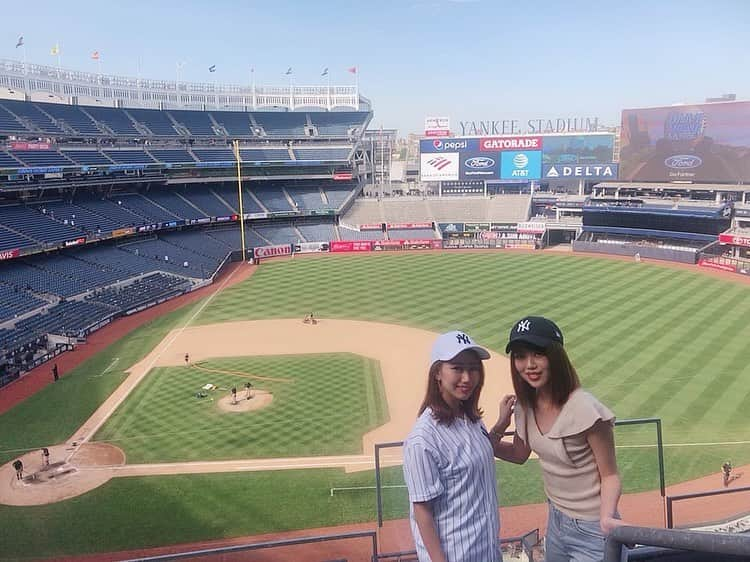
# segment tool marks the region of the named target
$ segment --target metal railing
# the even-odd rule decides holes
[[[713,490],[686,494],[674,495],[666,497],[666,508],[667,528],[670,529],[674,528],[673,521],[673,504],[678,501],[712,496],[716,496],[741,492],[746,492],[750,491],[750,486],[745,487]]]
[[[716,555],[743,557],[745,559],[750,556],[750,536],[746,535],[692,531],[683,531],[671,529],[662,529],[646,527],[620,526],[615,528],[606,540],[604,562],[621,562],[623,545],[636,544],[699,553],[711,554],[713,560],[721,560]]]
[[[659,471],[660,493],[661,497],[665,497],[665,478],[663,442],[661,420],[658,418],[636,418],[638,419],[617,420],[614,426],[625,426],[649,424],[654,424],[656,427],[657,451],[659,467]],[[375,464],[376,503],[378,528],[382,528],[383,524],[382,487],[381,482],[381,464],[380,453],[382,449],[398,447],[403,446],[404,441],[375,444],[374,450]],[[513,431],[506,431],[503,435],[508,436],[514,435]]]
[[[286,547],[333,541],[369,538],[371,542],[371,560],[375,562],[378,558],[377,536],[375,531],[362,531],[329,535],[324,535],[283,540],[263,542],[206,549],[177,553],[130,559],[125,562],[178,560],[206,556],[220,555],[265,549]]]

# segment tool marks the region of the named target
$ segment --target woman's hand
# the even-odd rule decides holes
[[[500,400],[499,407],[499,415],[498,420],[494,426],[492,431],[499,433],[505,432],[510,424],[510,421],[514,411],[516,397],[513,395],[506,395]]]
[[[617,518],[613,517],[606,517],[600,519],[600,525],[601,529],[605,536],[609,535],[615,527],[624,525],[623,521]]]

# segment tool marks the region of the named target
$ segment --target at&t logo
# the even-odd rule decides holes
[[[515,168],[512,172],[511,175],[515,177],[527,177],[529,174],[529,170],[525,168],[527,168],[529,161],[528,157],[525,154],[521,153],[513,156],[513,164]]]

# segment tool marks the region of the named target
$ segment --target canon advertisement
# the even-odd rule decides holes
[[[725,102],[640,109],[623,110],[622,115],[620,162],[620,179],[635,181],[687,181],[708,183],[719,182],[750,182],[750,102]]]

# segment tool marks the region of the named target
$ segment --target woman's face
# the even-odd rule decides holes
[[[547,385],[550,379],[550,367],[548,357],[541,351],[523,347],[519,347],[513,350],[513,359],[515,368],[518,372],[522,379],[534,389],[538,390]]]
[[[443,363],[436,376],[442,397],[449,406],[457,407],[460,402],[469,399],[479,385],[482,369],[481,361],[476,353],[471,350],[465,350],[449,361]]]

